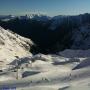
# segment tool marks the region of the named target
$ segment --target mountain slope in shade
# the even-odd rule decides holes
[[[30,46],[34,45],[33,44],[33,42],[29,39],[22,37],[19,35],[8,30],[6,30],[1,27],[0,28],[0,65],[8,64],[9,63],[13,60],[16,59],[17,55],[20,59],[20,57],[29,56],[27,55],[31,56],[32,54],[28,51],[30,51]]]
[[[64,57],[73,58],[73,57],[82,58],[90,57],[90,49],[86,50],[77,50],[67,49],[61,52],[59,52],[60,55]]]
[[[73,70],[78,69],[80,69],[86,67],[90,67],[90,58],[84,60],[74,68],[73,69]]]
[[[90,25],[87,24],[87,25],[82,26],[77,29],[78,30],[73,30],[72,41],[73,39],[73,45],[70,47],[73,49],[81,49],[85,50],[86,49],[90,49]]]

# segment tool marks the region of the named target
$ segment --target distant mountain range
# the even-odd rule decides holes
[[[90,14],[86,13],[84,14],[73,16],[69,16],[59,15],[54,17],[50,17],[45,15],[39,15],[35,14],[22,16],[15,16],[11,15],[5,16],[0,16],[0,26],[4,27],[5,29],[9,29],[16,33],[17,33],[25,37],[27,37],[33,40],[36,45],[35,50],[34,52],[38,52],[47,53],[52,52],[50,53],[55,53],[59,51],[61,51],[65,49],[81,49],[83,50],[90,49]]]
[[[6,21],[9,20],[17,18],[22,19],[34,19],[40,21],[46,21],[52,18],[43,14],[27,14],[29,15],[25,14],[27,15],[16,16],[14,15],[0,15],[0,20]]]

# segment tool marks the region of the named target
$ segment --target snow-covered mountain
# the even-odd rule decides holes
[[[22,90],[20,89],[27,90],[65,90],[63,89],[70,90],[77,90],[75,89],[89,90],[90,88],[89,81],[90,83],[90,62],[89,58],[90,54],[90,50],[66,50],[62,52],[58,52],[60,53],[57,55],[53,54],[49,54],[45,55],[40,53],[35,55],[32,55],[29,51],[32,45],[34,45],[34,43],[29,39],[23,37],[9,30],[6,30],[1,27],[0,28],[0,83],[0,90],[4,89],[2,88],[7,88],[12,89],[10,88],[15,88],[18,90]],[[82,32],[84,31],[80,28],[80,29]],[[84,35],[86,33],[85,31]],[[75,32],[74,33],[75,35]],[[2,87],[3,86],[5,87]]]
[[[19,19],[27,19],[25,20],[30,19],[40,21],[45,21],[45,22],[51,19],[52,18],[46,15],[40,14],[27,14],[24,16],[18,16]]]
[[[40,21],[44,21],[45,22],[51,19],[51,17],[43,14],[28,14],[24,15],[17,16],[13,15],[0,15],[0,20],[4,21],[8,21],[13,19],[18,18],[21,20],[26,20],[30,19]]]
[[[0,20],[5,21],[12,20],[10,19],[15,19],[17,17],[13,15],[0,15]]]
[[[38,14],[31,14],[23,16],[18,16],[19,19],[10,20],[9,22],[0,21],[0,25],[5,28],[8,28],[13,31],[25,37],[31,38],[35,43],[41,50],[40,51],[48,52],[47,51],[53,52],[54,50],[56,51],[54,52],[63,50],[68,49],[81,49],[85,50],[86,49],[90,49],[90,14],[87,13],[85,14],[73,16],[67,16],[59,15],[54,17],[50,17],[46,15]]]
[[[84,15],[86,16],[79,15],[81,16],[70,17],[64,16],[57,16],[52,18],[52,20],[46,19],[46,16],[41,16],[44,18],[40,18],[40,16],[32,16],[31,17],[27,16],[23,16],[19,17],[21,18],[20,20],[16,20],[16,22],[11,22],[14,20],[10,20],[12,21],[8,23],[1,22],[3,26],[3,24],[6,26],[10,26],[14,30],[10,31],[11,30],[6,30],[1,27],[0,28],[0,83],[0,90],[4,89],[5,88],[10,88],[8,89],[14,88],[18,90],[68,90],[75,90],[79,89],[86,90],[90,90],[90,27],[89,16],[87,19],[88,14]],[[58,49],[59,53],[57,51],[57,56],[54,52],[54,54],[49,53],[50,54],[43,54],[39,53],[35,55],[33,55],[29,52],[31,48],[32,44],[33,46],[34,44],[31,40],[21,36],[13,32],[11,32],[16,30],[14,29],[18,29],[16,31],[20,30],[21,33],[24,37],[24,33],[26,36],[31,31],[29,30],[34,31],[34,32],[30,34],[36,37],[33,37],[39,41],[41,38],[43,42],[43,38],[45,39],[43,44],[49,45],[48,42],[52,41],[53,43],[52,44],[57,44],[54,48],[53,45],[50,46],[50,48],[53,48],[52,51]],[[47,25],[45,21],[44,28],[41,21],[45,20],[49,20],[49,24]],[[31,18],[30,21],[29,25],[26,25],[28,20],[26,20],[27,18]],[[32,19],[38,20],[33,23]],[[65,49],[63,50],[65,51],[60,51],[61,48]],[[34,49],[34,53],[36,50],[36,53],[38,49]],[[68,44],[69,45],[69,49],[67,49]],[[49,38],[43,37],[44,35]],[[48,52],[49,48],[46,50]],[[71,50],[73,49],[78,49],[76,50]],[[53,35],[55,36],[53,38],[52,34]],[[25,20],[21,20],[21,19],[25,19]],[[47,39],[51,40],[47,41]],[[54,39],[55,43],[53,42],[53,41]],[[41,47],[38,48],[41,49]],[[49,35],[50,37],[47,36]],[[37,37],[40,36],[39,38]]]
[[[32,45],[33,45],[33,42],[29,39],[22,37],[19,35],[15,33],[10,31],[11,30],[6,30],[1,27],[0,28],[0,65],[4,66],[2,65],[7,64],[9,63],[18,57],[21,58],[19,57],[29,56],[27,55],[31,56],[32,54],[28,51],[30,50]]]

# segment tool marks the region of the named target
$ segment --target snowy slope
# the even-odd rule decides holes
[[[0,28],[0,65],[3,66],[3,64],[7,64],[13,60],[16,59],[16,56],[21,57],[22,57],[29,55],[33,55],[28,51],[30,50],[30,46],[34,45],[33,44],[33,42],[29,39],[22,37],[19,35],[15,33],[8,30],[6,30],[1,27]]]
[[[41,57],[40,58],[38,54],[38,59],[34,58],[35,59],[33,63],[32,61],[32,66],[28,67],[29,68],[24,67],[24,69],[22,73],[20,73],[20,69],[19,72],[21,75],[23,72],[27,71],[32,74],[30,74],[27,76],[23,78],[19,78],[18,80],[15,80],[15,73],[14,71],[14,76],[11,71],[8,72],[4,75],[3,73],[4,79],[8,76],[8,80],[11,76],[11,80],[6,82],[7,81],[2,81],[0,84],[0,88],[1,90],[2,86],[6,86],[10,88],[11,87],[16,87],[17,90],[77,90],[75,89],[84,90],[89,90],[90,88],[90,67],[86,67],[74,70],[73,71],[71,66],[70,68],[70,64],[74,64],[72,62],[70,63],[55,65],[53,65],[54,60],[48,61],[49,60],[43,61]],[[59,56],[59,62],[60,62],[61,59],[61,63],[62,61],[62,59],[67,59],[63,57],[60,58]],[[1,74],[0,76],[1,78]]]

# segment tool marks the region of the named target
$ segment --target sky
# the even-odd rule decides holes
[[[50,16],[63,15],[74,15],[86,13],[90,13],[90,0],[0,0],[0,15],[10,15],[8,14],[17,15],[23,15],[33,13],[37,13],[46,14]]]

